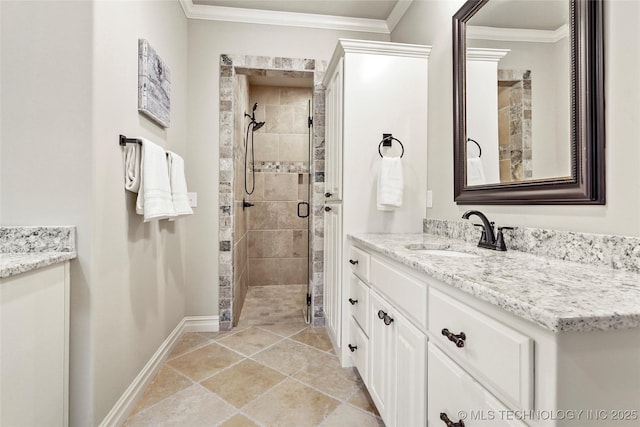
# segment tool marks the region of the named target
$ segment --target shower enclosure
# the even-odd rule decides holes
[[[247,300],[247,304],[260,304],[261,319],[253,320],[267,323],[292,317],[319,326],[323,325],[322,308],[317,302],[322,300],[322,251],[313,248],[322,247],[322,229],[317,227],[322,220],[313,209],[314,186],[322,187],[323,129],[315,130],[312,126],[312,110],[324,103],[317,101],[320,86],[313,83],[322,78],[316,76],[314,60],[296,60],[305,71],[258,69],[227,65],[223,54],[221,69],[221,106],[220,265],[220,325],[223,330],[237,324],[248,290],[276,293],[282,297],[261,301],[253,297]],[[226,123],[233,124],[231,150],[226,149],[222,137],[227,135]],[[230,89],[233,101],[228,104],[222,97]],[[223,108],[231,106],[231,118]],[[228,58],[231,64],[238,60]]]

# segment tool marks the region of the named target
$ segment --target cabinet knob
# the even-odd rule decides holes
[[[394,320],[394,319],[387,315],[386,314],[383,320],[385,325],[389,326]]]
[[[332,208],[328,206],[325,206],[324,209],[327,213],[328,212],[332,210]]]
[[[358,260],[355,260],[349,259],[349,263],[352,265],[356,265],[358,264]]]
[[[460,420],[456,423],[452,422],[448,417],[446,413],[442,412],[444,413],[440,413],[440,419],[445,423],[447,427],[465,427],[465,424],[463,420]]]
[[[388,326],[395,320],[387,314],[387,313],[382,310],[380,310],[379,309],[378,314],[379,319],[383,320],[384,324]]]
[[[355,349],[356,351],[358,347],[356,346],[350,345],[352,344],[348,344],[348,347],[351,352],[355,352]]]
[[[466,336],[465,332],[460,332],[460,333],[456,335],[451,332],[446,328],[442,329],[441,333],[445,336],[459,348],[463,348],[465,344]]]
[[[357,299],[355,300],[351,298],[348,299],[348,300],[351,305],[354,305],[358,303],[358,300]]]
[[[326,192],[325,195],[326,198],[330,198],[333,194],[330,192]]]

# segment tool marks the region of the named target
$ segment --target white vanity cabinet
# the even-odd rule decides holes
[[[376,287],[380,280],[390,284],[406,281],[406,276],[394,270],[385,264],[379,265],[380,260],[357,248],[351,247],[349,261],[351,272],[350,286],[347,290],[346,305],[351,329],[346,347],[351,349],[351,362],[357,369],[363,379],[376,406],[387,426],[422,426],[426,424],[426,334],[417,327],[405,313],[411,312],[401,305],[397,304],[383,294],[385,287]],[[417,296],[424,295],[421,289],[411,289]],[[410,291],[406,296],[409,301],[412,295]]]
[[[348,326],[357,332],[344,335],[366,341],[367,364],[353,356],[343,360],[343,365],[354,365],[360,373],[374,402],[387,426],[462,426],[498,426],[525,427],[640,426],[640,327],[574,332],[555,332],[394,260],[375,250],[360,246],[355,238],[355,243],[347,254],[367,261],[350,268],[357,286],[351,285],[345,292],[350,294],[363,293],[362,286],[368,291],[368,313],[350,309],[346,300]],[[362,329],[362,319],[368,319],[368,329]]]
[[[68,355],[69,333],[69,261],[0,279],[0,327],[1,331],[0,362],[0,426],[68,426]]]

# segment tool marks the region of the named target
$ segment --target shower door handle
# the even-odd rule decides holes
[[[307,202],[299,202],[297,206],[297,216],[300,218],[305,218],[309,216],[309,203]],[[306,205],[306,214],[302,215],[301,212],[301,206],[304,206],[302,205]]]

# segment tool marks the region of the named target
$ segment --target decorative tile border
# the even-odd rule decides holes
[[[257,161],[254,166],[255,172],[268,172],[291,173],[308,173],[310,170],[308,162],[284,161]]]
[[[621,270],[640,273],[640,238],[633,237],[595,234],[532,228],[515,227],[513,230],[505,231],[505,241],[509,249],[564,260],[599,266],[605,266]],[[472,242],[477,242],[480,234],[470,221],[456,221],[433,219],[425,219],[423,223],[423,231],[428,234]]]
[[[322,209],[324,184],[324,91],[322,80],[326,71],[327,62],[308,59],[256,56],[233,55],[222,54],[220,58],[220,81],[219,186],[219,312],[220,330],[228,330],[232,328],[234,316],[233,309],[233,293],[234,273],[233,268],[234,224],[233,183],[234,185],[233,152],[234,128],[233,106],[236,74],[267,76],[276,75],[291,77],[303,77],[313,73],[313,160],[311,165],[305,165],[300,162],[262,162],[256,165],[262,172],[269,171],[304,172],[310,168],[310,173],[314,180],[310,197],[311,211],[310,225],[313,231],[309,243],[312,250],[309,258],[310,266],[311,310],[312,314],[311,325],[317,327],[324,326],[323,307],[323,213]]]

